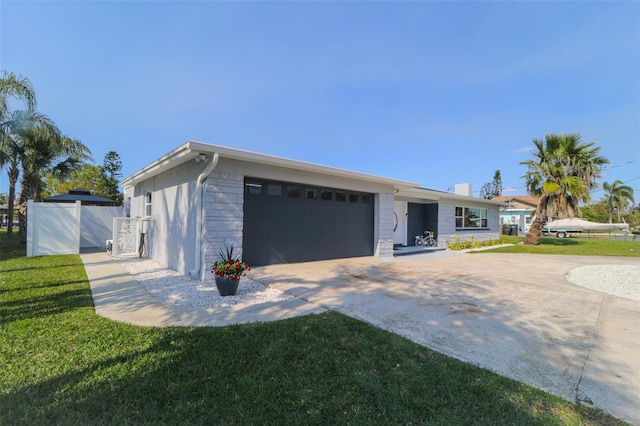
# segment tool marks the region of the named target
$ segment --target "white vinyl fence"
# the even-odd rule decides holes
[[[123,207],[87,206],[81,206],[80,200],[73,203],[35,203],[31,199],[28,203],[27,242],[27,256],[51,255],[60,254],[79,254],[81,248],[105,248],[105,241],[112,238],[113,217],[123,216]]]

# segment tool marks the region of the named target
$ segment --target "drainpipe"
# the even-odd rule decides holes
[[[204,185],[204,181],[217,165],[219,158],[219,154],[215,151],[211,162],[198,177],[197,181],[196,196],[196,209],[198,213],[196,227],[195,260],[195,265],[193,270],[189,271],[189,276],[194,279],[200,273],[201,267],[201,255],[202,245],[203,223],[202,225],[203,211]]]

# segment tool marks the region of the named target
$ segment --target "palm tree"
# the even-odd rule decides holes
[[[28,128],[40,127],[52,133],[60,132],[49,118],[42,114],[32,111],[13,111],[6,115],[6,119],[3,124],[4,131],[0,143],[1,150],[0,155],[0,165],[7,167],[9,180],[9,205],[13,207],[16,197],[16,187],[20,173],[20,167],[23,159],[26,154],[26,146],[25,135]],[[9,228],[7,233],[12,234],[13,210],[11,207],[8,213]]]
[[[61,179],[65,179],[82,164],[87,160],[92,160],[90,150],[81,142],[63,135],[55,128],[40,124],[36,124],[22,129],[20,135],[22,142],[23,153],[21,157],[22,172],[19,213],[19,223],[21,239],[26,242],[27,203],[29,199],[40,201],[43,188],[43,177],[46,171]]]
[[[568,218],[580,216],[579,202],[588,202],[590,198],[590,191],[596,187],[596,181],[601,175],[601,166],[609,162],[606,158],[599,156],[600,147],[594,147],[596,142],[582,143],[580,134],[547,134],[544,141],[533,139],[536,150],[532,153],[533,159],[519,163],[527,166],[528,170],[524,176],[528,192],[532,195],[539,197],[535,218],[525,238],[525,244],[538,244],[542,233],[542,229],[550,218]]]
[[[622,211],[626,205],[634,203],[634,191],[630,186],[624,185],[621,180],[615,180],[611,184],[604,182],[602,187],[605,191],[605,199],[608,205],[609,217],[609,223],[612,223],[612,218],[614,207],[616,208],[618,216],[618,222],[621,222],[621,215]]]
[[[25,78],[3,70],[0,80],[0,168],[7,166],[8,170],[9,183],[8,214],[8,235],[12,235],[13,223],[13,208],[15,201],[15,190],[19,175],[19,160],[20,150],[14,139],[16,129],[22,126],[22,121],[26,116],[31,114],[35,111],[36,105],[36,96],[32,86],[29,80]],[[13,97],[21,101],[25,104],[26,112],[12,112],[9,107],[9,99]]]
[[[36,96],[30,81],[28,79],[21,76],[16,76],[14,73],[6,71],[2,71],[2,76],[0,79],[0,115],[3,117],[9,110],[8,102],[9,98],[14,97],[24,102],[28,110],[35,110],[36,106]]]

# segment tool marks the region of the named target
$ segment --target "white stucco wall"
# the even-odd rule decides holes
[[[195,243],[197,211],[195,207],[196,198],[195,193],[197,176],[204,168],[206,164],[193,161],[182,165],[140,183],[136,186],[131,204],[131,217],[140,217],[145,218],[145,195],[148,190],[152,193],[152,213],[149,221],[145,221],[143,226],[147,232],[146,240],[147,256],[168,267],[186,275],[189,271],[195,267]]]

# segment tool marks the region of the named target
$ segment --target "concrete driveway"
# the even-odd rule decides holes
[[[638,258],[624,258],[536,255],[434,252],[385,260],[371,257],[254,268],[251,274],[254,279],[317,304],[343,313],[406,337],[415,342],[456,358],[478,365],[572,401],[599,408],[634,424],[640,424],[640,302],[605,294],[574,285],[566,279],[567,272],[578,266],[600,264],[638,265]]]

